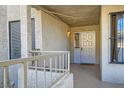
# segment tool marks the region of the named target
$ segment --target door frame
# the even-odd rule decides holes
[[[74,61],[74,54],[75,42],[75,33],[90,32],[94,32],[95,33],[95,64],[97,64],[97,49],[96,51],[97,45],[97,41],[96,43],[97,36],[96,35],[97,35],[96,31],[92,30],[87,30],[89,31],[77,31],[73,32],[73,37],[72,35],[73,40],[72,38],[73,42],[73,45],[72,43],[73,47],[72,49],[73,53],[73,63],[76,64]],[[81,63],[82,62],[78,63],[81,64]],[[84,64],[85,64],[85,63],[84,62]]]

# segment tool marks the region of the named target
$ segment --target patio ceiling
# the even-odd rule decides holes
[[[54,15],[58,16],[60,19],[72,27],[79,26],[94,25],[95,25],[99,24],[100,16],[100,6],[98,5],[43,5],[42,7],[48,10],[49,11],[54,13]]]

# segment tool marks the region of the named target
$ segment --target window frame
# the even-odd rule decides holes
[[[117,19],[117,15],[122,14],[124,14],[124,11],[118,11],[120,12],[115,12],[109,13],[110,15],[110,39],[109,37],[110,41],[110,62],[108,63],[117,64],[124,64],[124,62],[115,61],[111,61],[113,60],[112,55],[114,53],[111,53],[115,50],[112,51],[112,46],[113,48],[112,44],[113,42],[112,41],[113,39],[112,38],[115,38],[114,42],[115,42],[115,47],[117,51],[117,48],[117,37],[113,37],[112,37],[113,33],[112,35],[113,31],[114,28],[114,31],[115,34],[116,34],[115,36],[117,36],[117,35],[117,33],[115,33],[116,31],[117,32]],[[115,52],[116,56],[115,54],[116,57],[115,57],[117,60],[117,52],[116,50]],[[115,22],[113,25],[113,16],[115,16],[114,22]],[[113,26],[114,24],[114,27]],[[116,40],[116,41],[115,41],[115,40]]]
[[[8,21],[8,29],[9,27],[8,31],[9,43],[9,59],[12,59],[11,54],[12,53],[11,48],[12,47],[11,44],[11,23],[18,22],[22,22],[19,20],[14,20],[12,21]],[[20,59],[22,57],[22,53],[21,55]],[[21,29],[20,27],[20,31],[21,33]],[[21,23],[20,26],[21,28]],[[21,36],[20,37],[21,39]]]
[[[80,48],[80,32],[75,32],[74,35],[74,48]]]

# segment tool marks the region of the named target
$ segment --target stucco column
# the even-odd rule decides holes
[[[0,62],[1,60],[5,60],[9,59],[9,53],[8,50],[9,52],[8,38],[7,26],[6,22],[7,24],[7,7],[2,5],[0,7]],[[3,87],[3,82],[4,84],[3,79],[3,69],[0,68],[0,87]]]
[[[35,18],[36,20],[35,24],[36,22],[35,28],[36,32],[35,30],[36,34],[36,39],[35,37],[36,41],[36,48],[42,50],[42,15],[41,10],[37,10],[37,14],[36,12],[37,16],[37,18]]]
[[[8,41],[9,43],[8,37],[7,24],[7,6],[2,6],[4,5],[0,6],[0,12],[1,10],[0,15],[0,60],[5,60],[9,59],[9,53],[8,50],[9,52],[9,48]]]
[[[22,57],[26,57],[29,56],[29,52],[32,48],[32,38],[31,23],[31,6],[22,5],[21,7],[20,5],[20,12],[21,26],[21,55]]]

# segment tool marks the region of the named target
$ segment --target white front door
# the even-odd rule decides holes
[[[74,47],[75,45],[74,50],[74,63],[81,63],[79,64],[83,63],[90,64],[95,64],[96,63],[96,59],[95,46],[96,46],[95,41],[95,31],[82,31],[84,32],[79,32],[74,34],[75,38],[74,36],[75,40],[74,44],[75,42]]]

